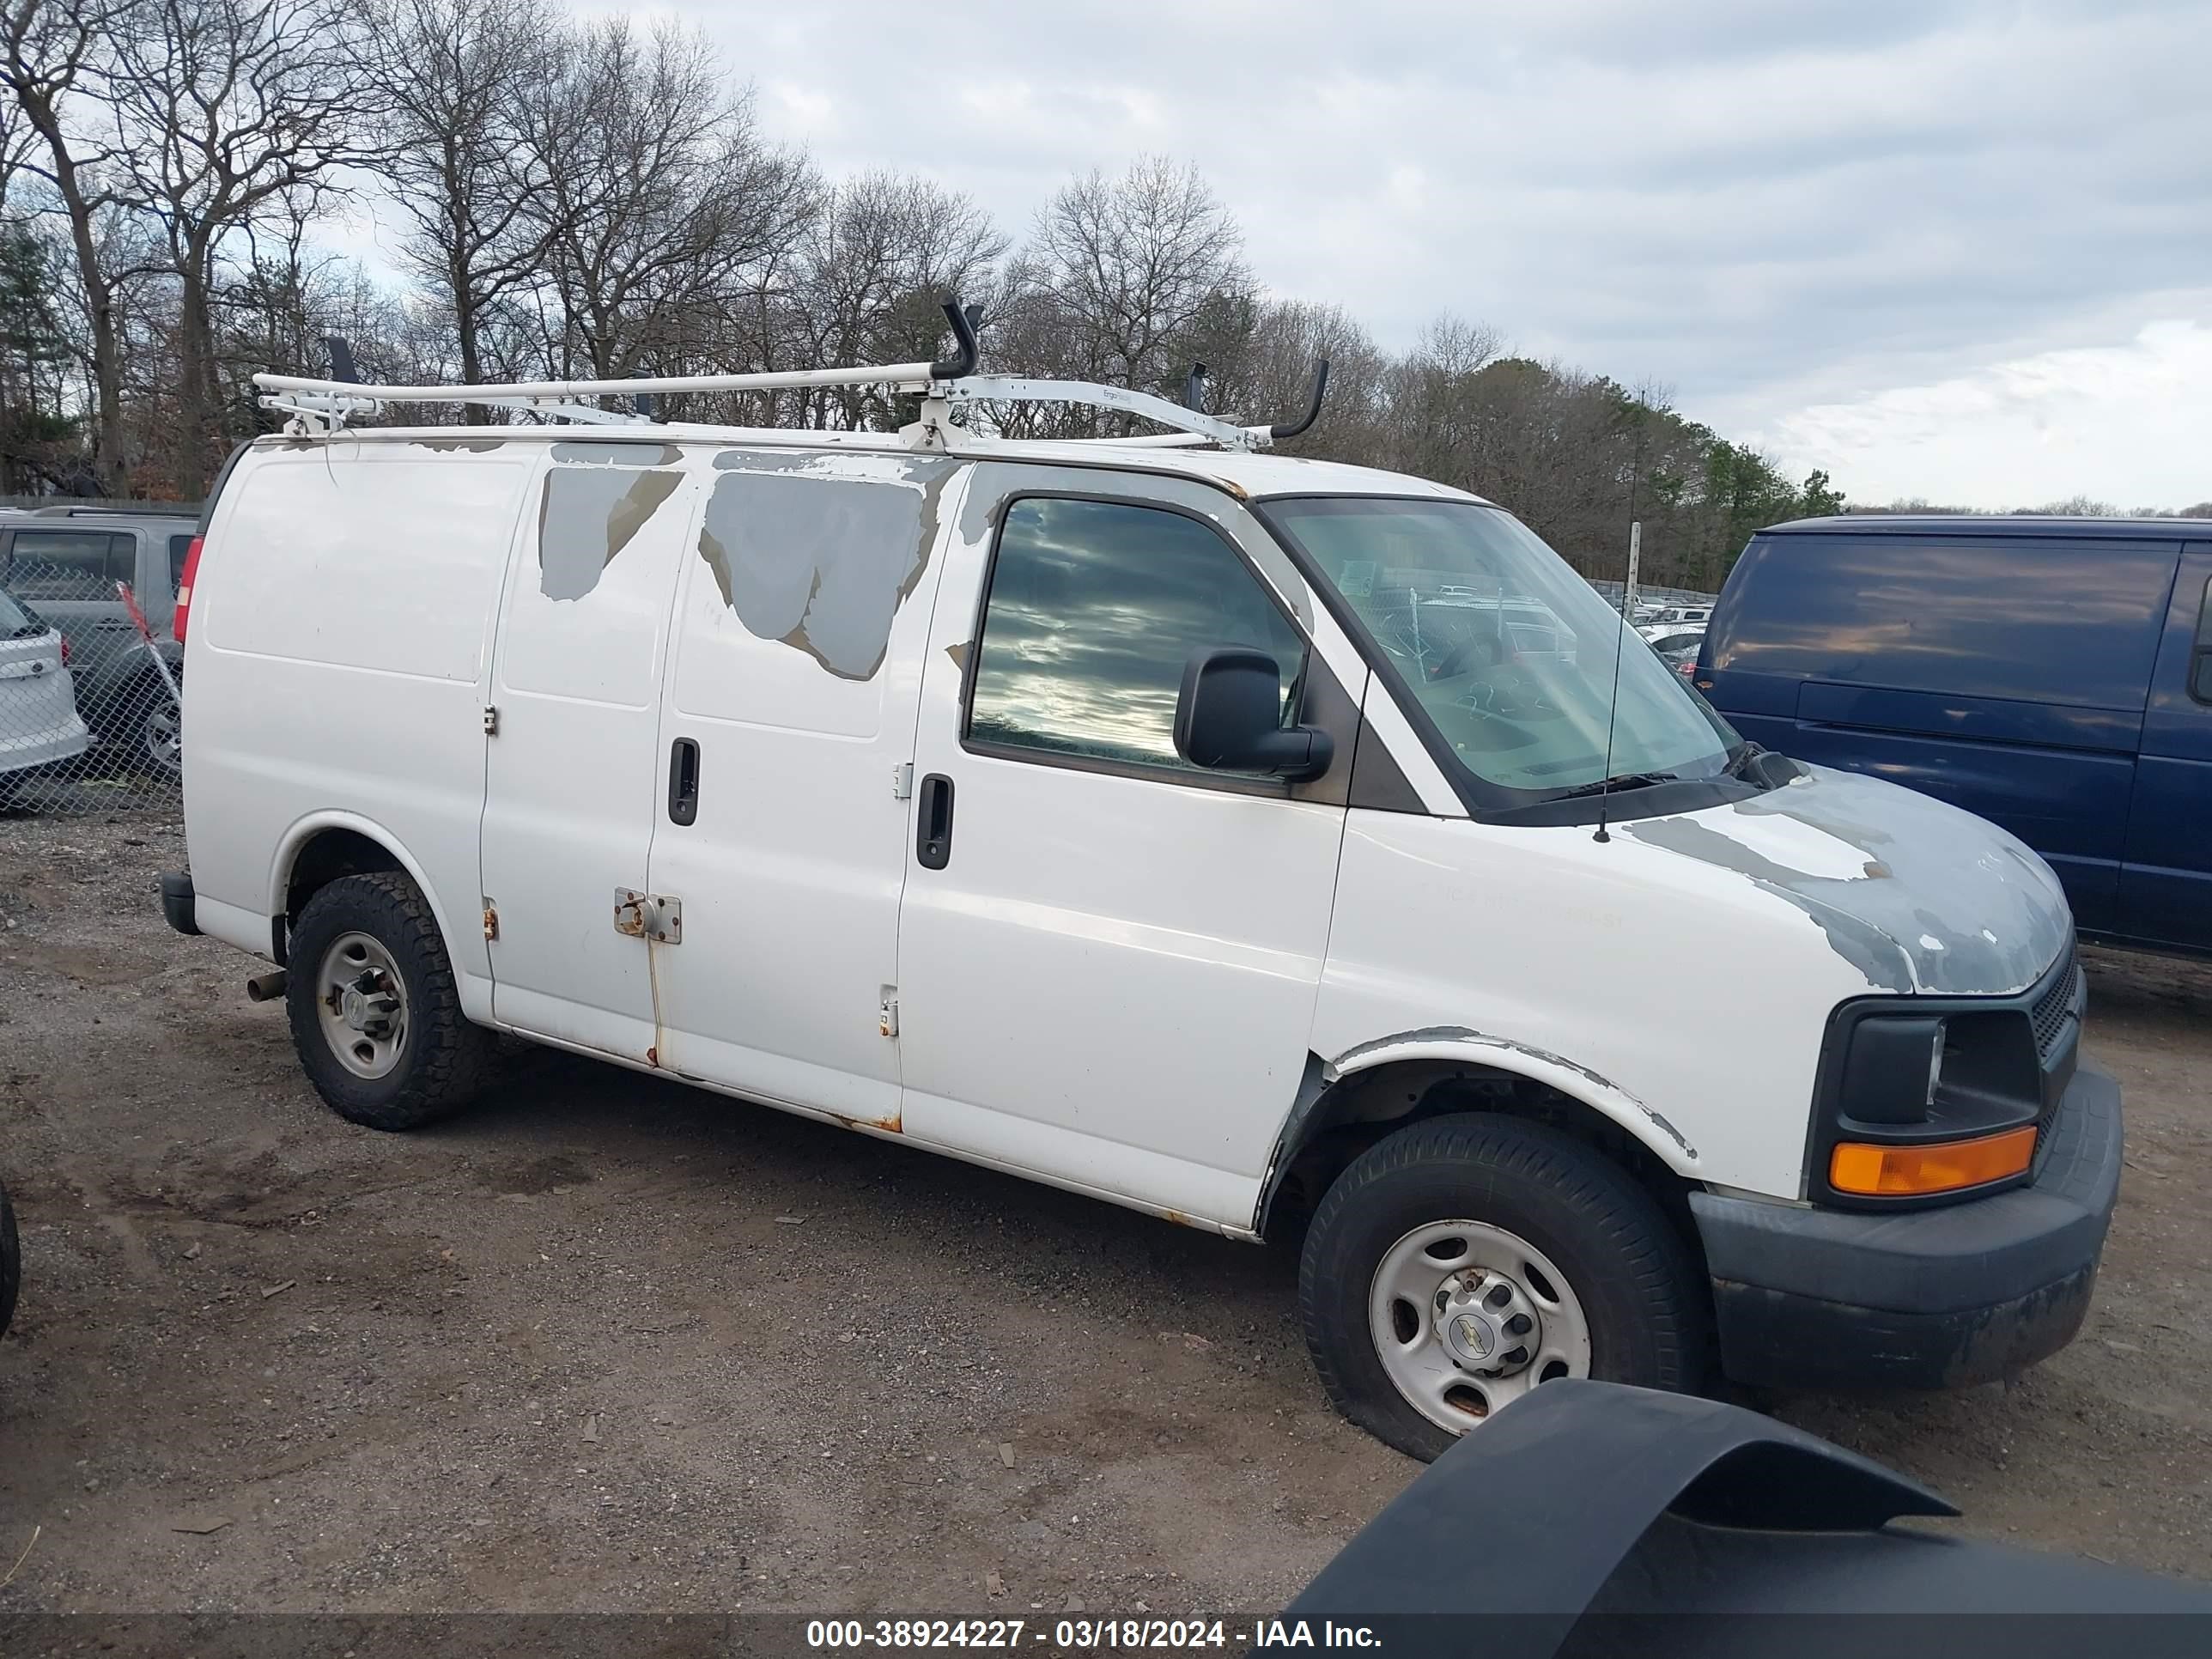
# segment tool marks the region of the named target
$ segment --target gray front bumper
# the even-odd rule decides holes
[[[1738,1382],[1773,1386],[1948,1388],[2013,1374],[2065,1346],[2084,1317],[2118,1191],[2122,1158],[2120,1089],[2110,1074],[2081,1063],[2051,1120],[2048,1145],[2034,1182],[1985,1198],[1892,1215],[1809,1209],[1705,1193],[1690,1194],[1712,1280],[1723,1369]]]

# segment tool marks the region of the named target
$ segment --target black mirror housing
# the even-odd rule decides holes
[[[1280,724],[1280,667],[1273,655],[1249,647],[1222,647],[1194,654],[1187,666],[1178,696],[1173,735],[1176,751],[1190,763],[1205,769],[1272,774],[1292,781],[1308,781],[1326,772],[1333,757],[1333,742],[1328,733],[1312,726],[1284,727]]]

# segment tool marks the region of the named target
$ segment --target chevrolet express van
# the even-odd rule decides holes
[[[1849,514],[1790,523],[1759,532],[1735,565],[1717,607],[1694,682],[1744,734],[1798,758],[1887,778],[1989,817],[2032,845],[2059,876],[2083,936],[2152,949],[2212,955],[2212,521]]]
[[[2089,1298],[2122,1161],[2117,1085],[2077,1055],[2084,990],[2064,895],[2043,860],[1985,821],[1881,781],[1791,763],[1740,740],[1536,536],[1498,505],[1419,478],[1258,453],[1268,436],[1115,389],[957,378],[913,365],[921,418],[890,434],[611,424],[349,430],[343,416],[377,400],[653,391],[635,385],[384,389],[264,378],[296,429],[244,447],[217,488],[181,602],[194,701],[183,764],[191,870],[164,878],[169,919],[274,963],[307,1075],[343,1117],[402,1130],[457,1109],[483,1083],[501,1031],[930,1149],[1247,1241],[1304,1231],[1300,1301],[1310,1352],[1334,1403],[1390,1444],[1426,1458],[1521,1393],[1566,1376],[1690,1390],[1721,1370],[1757,1383],[1955,1385],[2016,1371],[2069,1340]],[[946,419],[964,397],[1106,398],[1224,445],[1006,441]],[[1403,622],[1434,596],[1474,592],[1543,608],[1577,648],[1522,653],[1499,627],[1459,626],[1418,652]],[[1690,930],[1704,941],[1695,976],[1670,965]]]

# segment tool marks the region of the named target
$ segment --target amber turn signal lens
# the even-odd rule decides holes
[[[1830,1184],[1838,1192],[1874,1196],[1923,1195],[1967,1188],[2017,1176],[2030,1167],[2038,1130],[2031,1126],[1972,1139],[1914,1146],[1887,1146],[1846,1142],[1835,1146],[1831,1158]]]

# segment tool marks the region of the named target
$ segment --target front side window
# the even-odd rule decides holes
[[[1202,521],[1172,511],[1122,502],[1025,497],[1007,508],[993,568],[971,691],[968,737],[974,744],[1195,773],[1176,751],[1171,733],[1185,668],[1194,655],[1221,647],[1253,647],[1272,654],[1278,665],[1285,720],[1291,715],[1304,659],[1304,641],[1246,564],[1222,537]]]
[[[1737,738],[1586,583],[1533,532],[1500,509],[1475,503],[1374,497],[1286,498],[1263,504],[1262,515],[1341,596],[1477,789],[1500,807],[1537,803],[1627,775],[1701,780],[1723,775]]]

